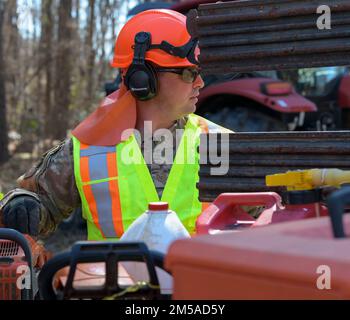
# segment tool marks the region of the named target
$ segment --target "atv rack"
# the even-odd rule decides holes
[[[76,242],[70,252],[65,252],[57,255],[47,262],[44,266],[39,275],[39,288],[42,299],[47,300],[80,299],[102,299],[114,296],[126,291],[126,288],[119,284],[119,271],[118,262],[135,261],[145,262],[149,275],[149,285],[140,286],[137,291],[126,294],[123,298],[132,299],[142,299],[146,297],[149,299],[163,299],[165,295],[160,295],[159,283],[155,268],[157,266],[163,269],[163,256],[160,252],[150,251],[144,243],[130,242]],[[79,263],[96,263],[98,262],[105,262],[105,280],[103,285],[99,286],[85,286],[81,288],[74,287],[74,282]],[[63,290],[54,290],[53,283],[56,273],[69,265],[69,271],[67,280]]]

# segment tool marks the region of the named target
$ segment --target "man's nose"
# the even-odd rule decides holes
[[[203,80],[201,76],[202,75],[198,75],[198,76],[195,81],[193,86],[195,87],[193,88],[197,88],[202,89],[204,86],[205,85]]]

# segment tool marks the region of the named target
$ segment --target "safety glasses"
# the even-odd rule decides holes
[[[196,68],[157,68],[156,70],[159,72],[168,72],[175,73],[181,75],[183,81],[187,83],[191,83],[195,82],[195,81],[200,74],[200,70]]]

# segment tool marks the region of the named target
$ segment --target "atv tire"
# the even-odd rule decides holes
[[[236,107],[225,107],[214,113],[209,112],[203,115],[205,118],[218,124],[228,129],[230,129],[236,132],[258,132],[281,131],[288,131],[287,125],[280,120],[268,115],[264,113],[251,108],[242,106],[243,107],[238,106]]]

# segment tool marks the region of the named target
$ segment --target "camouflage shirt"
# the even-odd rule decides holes
[[[161,199],[162,193],[165,187],[166,182],[171,169],[171,164],[161,163],[164,158],[164,154],[160,154],[156,152],[152,152],[153,157],[151,163],[148,163],[147,165],[153,179],[159,199]],[[184,129],[186,124],[187,118],[182,118],[174,123],[169,129],[172,134],[173,138],[172,144],[168,144],[164,136],[160,136],[159,139],[156,135],[152,140],[152,150],[154,151],[157,146],[162,143],[162,150],[165,154],[167,148],[171,148],[172,160],[174,160],[177,148],[177,143],[181,135],[176,138],[176,130],[180,129]],[[141,146],[141,150],[144,155],[145,152],[144,147],[146,142],[142,139]]]

